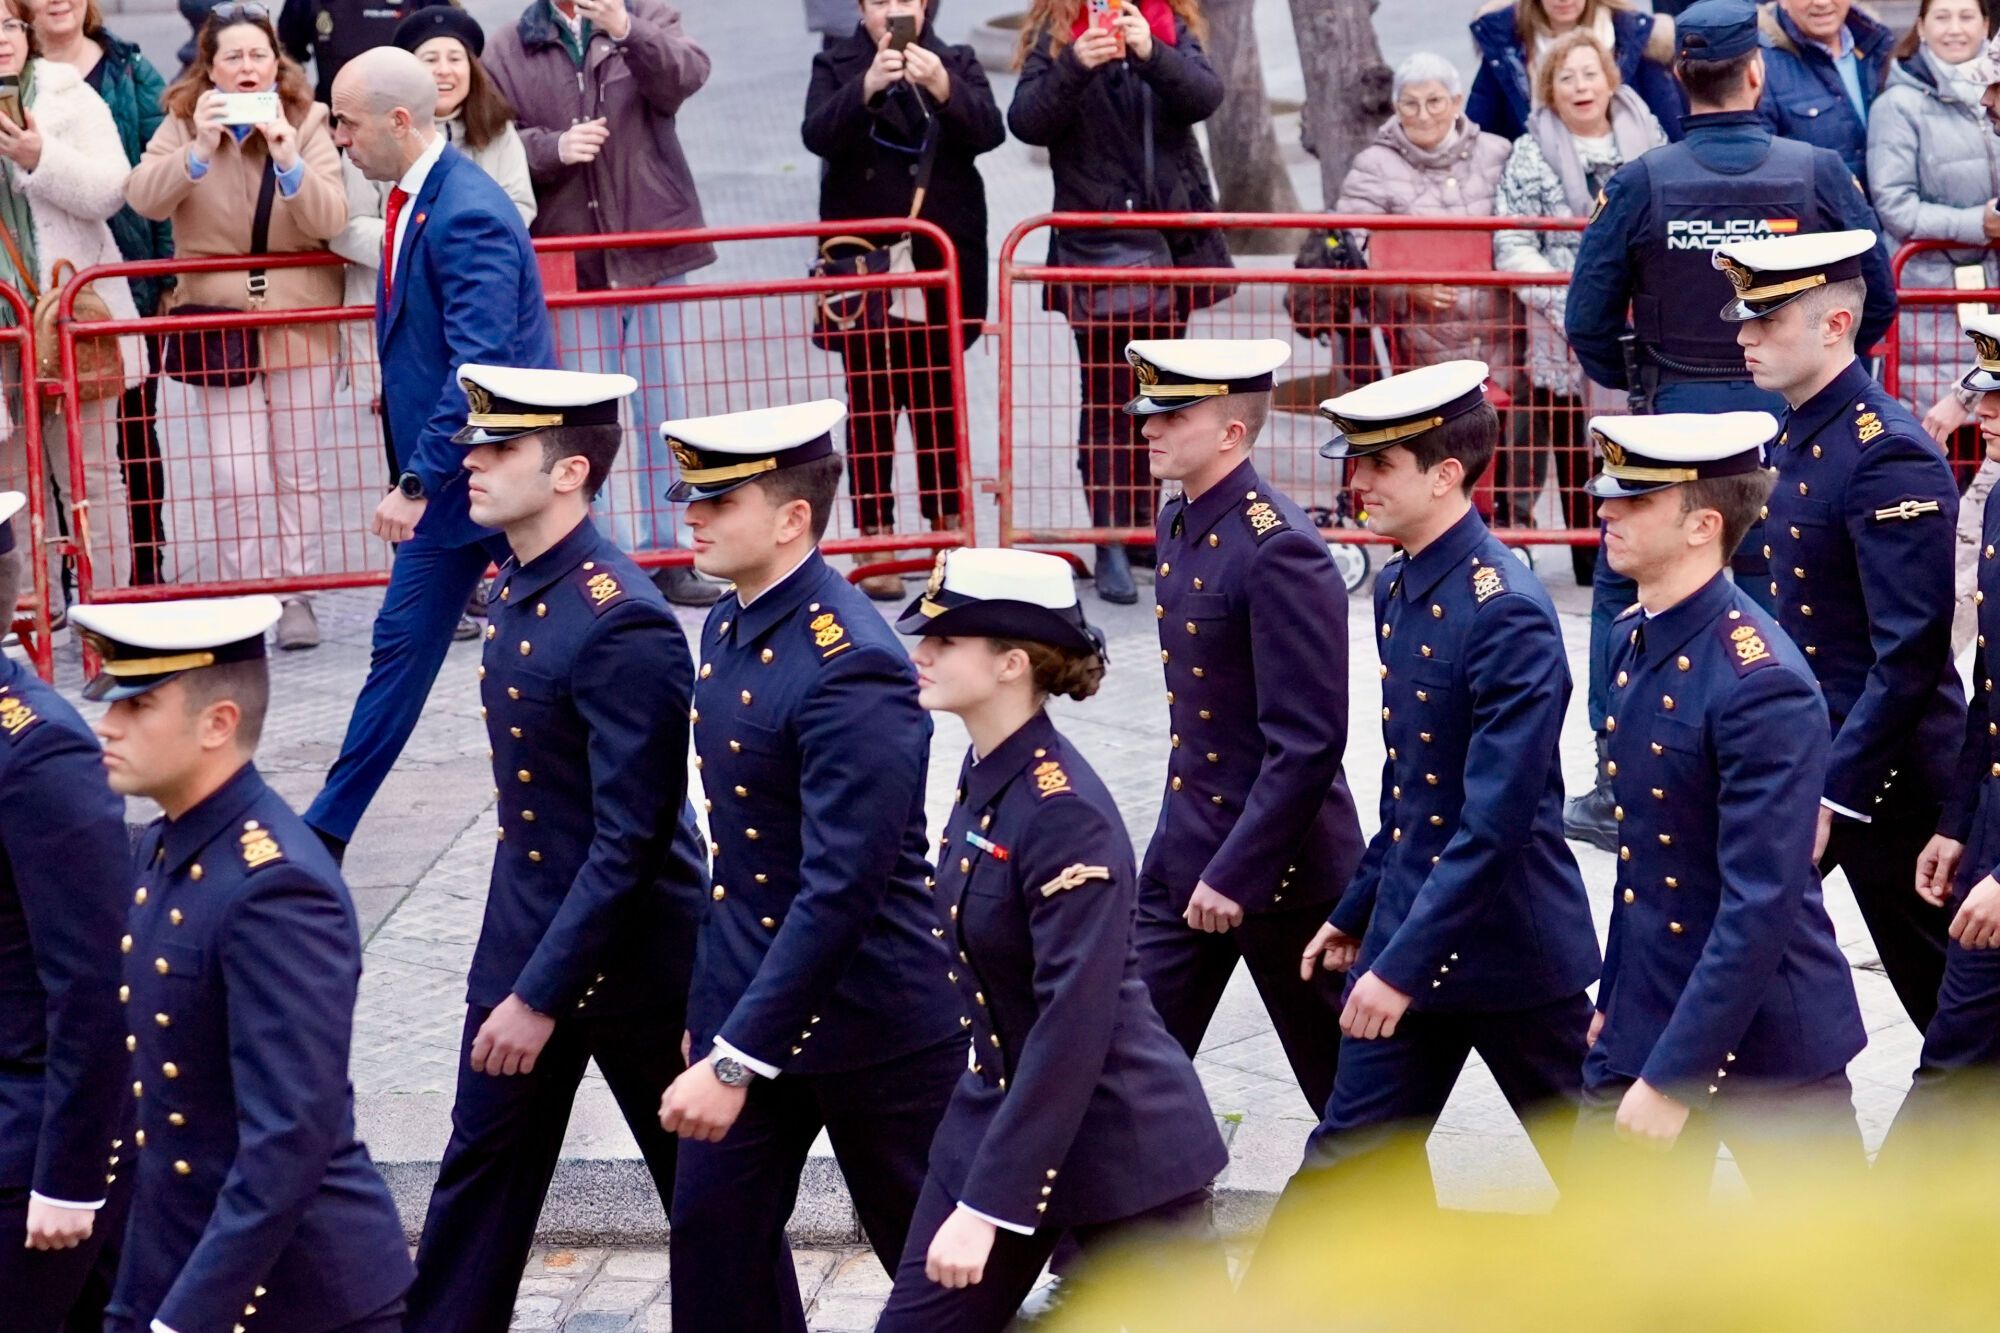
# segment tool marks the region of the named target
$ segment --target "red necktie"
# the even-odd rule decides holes
[[[410,195],[399,185],[392,188],[387,199],[384,218],[385,226],[381,269],[383,278],[383,298],[385,306],[389,303],[393,289],[393,264],[396,246],[396,231],[400,213]]]

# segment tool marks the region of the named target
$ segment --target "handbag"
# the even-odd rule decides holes
[[[161,369],[168,377],[191,386],[205,388],[243,387],[254,381],[262,365],[259,330],[232,328],[189,332],[178,331],[162,334]],[[270,218],[276,189],[275,161],[266,157],[253,221],[250,254],[263,255],[267,249]],[[251,269],[246,276],[247,309],[260,309],[269,284],[265,269]],[[181,303],[169,313],[185,315],[241,312],[237,307]]]
[[[1157,284],[1096,283],[1063,285],[1051,294],[1051,303],[1072,321],[1141,324],[1168,321],[1176,316],[1177,302],[1174,288]],[[1092,228],[1058,233],[1055,242],[1062,266],[1101,268],[1173,268],[1174,254],[1165,232],[1155,229]],[[1141,83],[1144,207],[1155,207],[1154,139],[1151,88]],[[1126,198],[1126,211],[1134,211],[1134,200]]]
[[[824,292],[817,297],[811,342],[824,351],[842,352],[851,337],[888,328],[892,319],[918,324],[928,322],[923,289],[913,287]],[[912,237],[907,234],[883,247],[859,235],[843,234],[823,239],[808,275],[814,279],[916,273]],[[917,218],[927,195],[939,139],[938,126],[918,92],[918,105],[925,108],[927,122],[907,218]]]
[[[62,371],[58,322],[61,291],[77,271],[71,260],[59,260],[52,269],[50,286],[42,290],[27,266],[10,229],[0,223],[0,241],[16,271],[28,287],[39,377],[52,382],[61,379]],[[121,349],[115,335],[78,339],[75,351],[78,397],[85,401],[117,397],[124,392],[125,369]],[[72,304],[73,318],[87,323],[112,319],[109,307],[88,283],[77,294]]]

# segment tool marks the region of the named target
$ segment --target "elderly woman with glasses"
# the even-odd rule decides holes
[[[204,334],[180,334],[179,363],[169,337],[159,434],[167,475],[166,534],[168,577],[181,581],[301,579],[321,573],[329,530],[339,526],[334,453],[318,444],[334,405],[338,342],[336,325],[290,325],[251,332],[260,363],[249,383],[228,383],[200,348]],[[322,251],[347,221],[346,193],[325,105],[316,104],[301,68],[281,53],[270,13],[262,3],[226,3],[214,9],[199,36],[195,62],[165,93],[166,120],[154,135],[127,188],[131,206],[146,218],[171,219],[180,258]],[[198,273],[181,277],[169,313],[194,307],[269,312],[340,306],[342,270],[330,266]],[[316,647],[319,630],[308,598],[290,594],[276,636],[281,649]],[[231,95],[276,91],[280,114],[261,124],[231,123]],[[268,218],[263,246],[252,246],[260,211]]]
[[[43,58],[23,0],[7,0],[0,7],[0,78],[15,82],[13,101],[0,103],[0,277],[29,299],[58,290],[69,275],[66,270],[118,262],[120,254],[107,222],[121,208],[128,168],[109,109],[73,67]],[[122,391],[143,373],[138,338],[120,338],[122,384],[90,384],[78,401],[75,437],[81,452],[82,495],[73,494],[70,437],[61,414],[45,399],[42,437],[42,461],[51,533],[87,534],[94,580],[104,586],[128,583],[131,559],[125,480],[117,456],[117,408]],[[131,291],[124,278],[99,278],[91,285],[114,318],[136,318]],[[18,433],[0,452],[0,487],[17,490],[26,484],[26,449]]]
[[[1457,215],[1490,216],[1510,150],[1509,141],[1485,132],[1464,115],[1465,96],[1458,68],[1442,56],[1422,51],[1406,59],[1395,71],[1393,89],[1394,116],[1381,126],[1372,142],[1356,154],[1333,212],[1415,216]],[[1406,367],[1459,358],[1488,361],[1496,380],[1505,383],[1511,370],[1516,329],[1504,288],[1424,284],[1375,290],[1376,320],[1395,327],[1398,364]]]

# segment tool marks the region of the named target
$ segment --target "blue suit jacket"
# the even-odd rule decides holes
[[[112,1143],[125,1103],[124,1014],[117,1002],[119,960],[116,947],[126,902],[129,854],[122,804],[106,784],[99,747],[85,723],[57,692],[18,663],[0,660],[0,1194],[29,1189],[63,1202],[89,1203],[105,1199],[119,1148]]]
[[[548,368],[556,366],[548,315],[530,239],[513,202],[488,175],[455,147],[447,144],[416,197],[404,205],[409,222],[394,268],[393,298],[385,304],[378,284],[375,320],[392,472],[412,471],[421,478],[431,501],[420,526],[427,536],[446,545],[465,545],[495,535],[469,518],[461,449],[450,438],[463,425],[468,408],[455,372],[467,362]]]

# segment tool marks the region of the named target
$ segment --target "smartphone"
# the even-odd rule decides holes
[[[221,98],[224,124],[234,126],[252,126],[271,123],[280,118],[280,100],[277,91],[222,93]]]
[[[889,49],[900,53],[916,39],[916,15],[898,14],[890,17],[888,21]]]
[[[1117,40],[1117,57],[1123,59],[1126,53],[1123,31],[1114,26],[1120,12],[1119,0],[1088,0],[1088,14],[1091,25],[1113,33]]]
[[[19,128],[24,123],[20,97],[19,81],[17,77],[0,77],[0,116],[3,116],[12,124]]]

